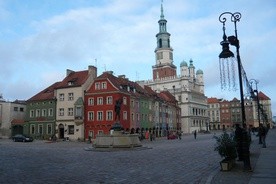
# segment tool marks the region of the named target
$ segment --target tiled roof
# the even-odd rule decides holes
[[[219,100],[216,98],[210,97],[212,98],[207,98],[207,103],[210,104],[215,103],[219,103]]]
[[[54,91],[56,87],[61,83],[59,82],[57,82],[53,84],[40,92],[29,99],[28,98],[27,102],[32,101],[48,100],[54,99]]]
[[[258,94],[259,100],[272,100],[262,92],[260,91]]]
[[[57,89],[71,87],[77,87],[83,85],[87,79],[89,75],[89,74],[88,70],[83,70],[85,71],[76,71],[78,72],[73,71],[67,76],[62,80],[56,88]]]
[[[173,103],[177,102],[176,101],[175,97],[168,91],[163,91],[159,93],[159,96],[166,101]]]

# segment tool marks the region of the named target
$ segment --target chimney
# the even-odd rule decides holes
[[[90,65],[88,67],[88,71],[89,75],[92,75],[94,79],[97,77],[97,67]]]
[[[118,78],[124,78],[125,80],[125,75],[118,75]]]
[[[66,72],[66,76],[67,76],[74,72],[73,70],[67,69]]]

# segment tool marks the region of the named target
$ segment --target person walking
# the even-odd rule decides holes
[[[197,137],[197,131],[195,129],[194,134],[194,139],[198,138]]]
[[[260,124],[259,131],[259,136],[261,137],[261,141],[263,145],[263,148],[266,148],[266,140],[265,142],[267,132],[266,128],[262,125],[264,124]]]
[[[243,129],[239,126],[241,125],[237,123],[236,125],[235,134],[235,140],[237,144],[236,147],[238,155],[238,161],[242,161],[243,160],[242,153],[242,133]]]

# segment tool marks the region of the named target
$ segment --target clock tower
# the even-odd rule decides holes
[[[152,65],[153,73],[153,79],[155,80],[159,80],[163,78],[167,78],[169,77],[173,78],[176,77],[176,67],[173,63],[173,50],[170,45],[170,33],[167,32],[167,28],[166,25],[167,21],[164,17],[163,9],[163,5],[161,2],[161,11],[160,20],[158,21],[159,27],[159,33],[156,34],[157,42],[157,46],[155,50],[155,57],[156,63],[153,67]]]

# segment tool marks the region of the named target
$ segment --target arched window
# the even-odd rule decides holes
[[[162,48],[162,39],[159,39],[159,48]]]

